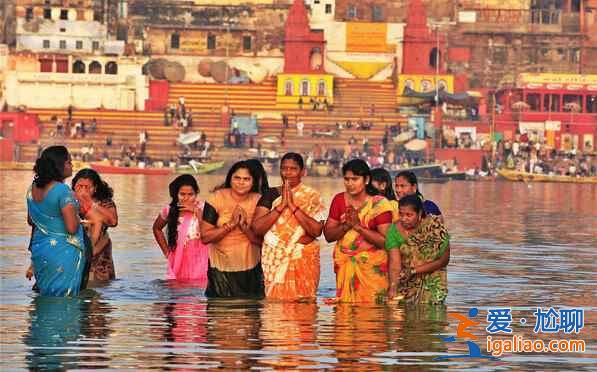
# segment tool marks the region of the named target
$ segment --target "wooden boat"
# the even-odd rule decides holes
[[[215,161],[213,162],[197,162],[193,165],[186,165],[178,166],[175,171],[180,174],[184,173],[195,174],[206,174],[211,173],[220,169],[224,167],[225,161]]]
[[[172,169],[168,168],[155,168],[147,167],[149,168],[134,167],[114,166],[114,165],[99,163],[91,163],[91,168],[95,170],[101,174],[119,174],[154,175],[167,175],[172,174]]]
[[[442,170],[441,165],[437,164],[425,164],[427,165],[416,166],[408,168],[404,168],[396,170],[390,170],[389,172],[393,180],[397,174],[403,171],[411,171],[416,175],[417,179],[426,178],[444,178],[444,174]]]
[[[587,177],[577,177],[557,175],[551,175],[530,173],[504,169],[498,169],[497,172],[499,175],[510,181],[531,182],[553,182],[576,183],[580,183],[597,184],[597,176]]]
[[[441,184],[449,182],[452,179],[445,177],[441,178],[429,177],[417,177],[417,182],[420,183],[437,183]]]
[[[0,162],[0,170],[8,170],[27,171],[31,171],[32,173],[35,163],[36,162],[19,162],[12,161],[8,162]],[[72,161],[73,167],[73,173],[75,173],[82,169],[87,168],[91,165],[86,162],[74,160]]]

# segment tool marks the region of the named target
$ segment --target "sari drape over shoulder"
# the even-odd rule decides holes
[[[437,260],[444,254],[449,245],[449,235],[439,216],[429,215],[422,220],[417,229],[406,238],[401,237],[398,229],[392,227],[385,242],[388,249],[400,248],[402,270],[407,271],[414,267]],[[431,273],[415,275],[406,282],[401,282],[399,289],[406,303],[427,303],[438,304],[444,302],[448,292],[447,281],[447,268],[445,267]]]
[[[388,263],[388,255],[384,249],[378,249],[352,228],[337,242],[334,252],[334,260],[336,276],[337,298],[340,302],[380,302],[386,295],[389,284],[387,271]],[[381,196],[371,196],[357,212],[362,225],[371,227],[372,221],[386,212],[388,215],[388,223],[391,222],[392,207],[388,200]]]
[[[86,265],[83,228],[80,224],[75,234],[70,234],[66,229],[61,210],[70,203],[78,210],[78,205],[69,187],[62,183],[58,183],[51,187],[44,199],[40,202],[36,202],[33,198],[31,188],[27,194],[27,202],[28,214],[34,225],[34,229],[31,240],[31,257],[37,285],[42,295],[53,296],[77,296],[81,288],[83,273]]]
[[[320,269],[320,245],[318,240],[314,240],[310,243],[305,245],[297,242],[306,232],[289,208],[285,208],[274,224],[265,235],[262,250],[262,265],[264,273],[266,296],[274,299],[291,300],[315,299],[319,283]],[[310,217],[317,221],[323,221],[325,217],[325,209],[319,193],[313,189],[303,184],[299,184],[292,190],[294,204]],[[272,204],[273,209],[282,202],[282,197],[277,197]]]

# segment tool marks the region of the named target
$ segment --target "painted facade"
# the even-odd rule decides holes
[[[333,90],[333,76],[328,74],[290,74],[285,73],[277,75],[277,104],[281,107],[298,107],[308,109],[312,107],[309,105],[311,98],[320,102],[326,101],[330,106],[334,103]],[[301,103],[299,105],[299,98]]]

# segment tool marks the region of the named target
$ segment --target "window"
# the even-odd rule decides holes
[[[532,111],[541,111],[541,98],[540,94],[536,93],[532,93],[527,95],[526,102],[529,106],[529,110]]]
[[[325,4],[325,13],[327,14],[331,14],[332,12],[332,4]]]
[[[579,63],[580,61],[580,49],[578,48],[573,48],[569,50],[570,55],[569,60],[571,63]]]
[[[433,90],[433,85],[431,81],[429,80],[422,80],[421,83],[421,90],[424,92],[429,92]]]
[[[208,35],[207,40],[207,48],[208,50],[212,50],[216,49],[216,36],[214,35]]]
[[[41,59],[39,60],[40,64],[40,72],[53,72],[53,61],[50,59]]]
[[[286,80],[284,86],[285,96],[292,96],[293,94],[293,84],[292,80]]]
[[[72,71],[76,74],[85,73],[85,65],[82,61],[78,60],[73,63]]]
[[[357,18],[357,9],[355,5],[349,4],[347,8],[347,13],[346,18],[348,19],[352,19]]]
[[[555,112],[559,112],[560,110],[560,95],[558,94],[545,94],[544,97],[544,106],[543,104],[544,111]]]
[[[85,11],[81,9],[78,9],[77,12],[77,18],[75,18],[79,21],[85,21]]]
[[[308,80],[302,80],[300,86],[300,95],[303,96],[309,96],[310,94],[310,85]]]
[[[76,40],[76,49],[82,49],[83,47],[83,41],[78,40],[77,42]]]
[[[319,80],[318,84],[317,93],[318,96],[326,96],[327,94],[326,84],[324,80]]]
[[[591,113],[597,113],[597,95],[587,95],[586,100],[586,112]]]
[[[50,47],[50,40],[43,40],[43,48],[45,49],[49,49]]]
[[[180,45],[180,36],[178,33],[174,33],[171,35],[170,46],[173,49],[179,49]]]
[[[92,50],[95,51],[99,49],[99,41],[92,41]]]
[[[66,28],[60,28],[60,32],[66,32]]]
[[[439,80],[438,85],[439,90],[447,90],[447,82],[444,80]]]
[[[377,22],[385,20],[384,19],[383,10],[382,6],[378,5],[373,5],[372,8],[372,20]]]
[[[128,38],[128,27],[125,25],[121,25],[117,27],[117,40],[123,41],[127,42]]]
[[[252,37],[250,36],[243,36],[243,51],[246,52],[250,52],[252,49]]]
[[[33,19],[33,8],[27,8],[26,11],[26,21],[29,21]]]
[[[61,9],[60,14],[60,19],[63,20],[68,20],[68,10],[66,9]]]
[[[96,61],[93,61],[89,66],[89,73],[92,74],[101,74],[102,70],[102,67],[100,63]]]
[[[93,13],[93,19],[94,21],[103,23],[103,17],[101,12],[95,11]]]
[[[60,40],[59,43],[59,48],[62,49],[66,49],[67,47],[67,45],[66,40]]]
[[[56,65],[56,72],[59,73],[68,73],[68,60],[64,59],[60,59],[55,61]]]
[[[315,5],[316,4],[320,4],[320,0],[314,0]]]
[[[116,62],[111,61],[107,63],[105,67],[105,73],[108,74],[116,75],[118,71],[118,67],[116,63]]]
[[[439,63],[441,62],[441,53],[439,53],[437,48],[435,46],[431,51],[429,55],[429,66],[434,67],[432,68],[437,68]]]
[[[583,101],[582,96],[578,95],[565,94],[564,96],[563,94],[563,110],[567,112],[582,112],[582,105]]]
[[[43,15],[44,19],[51,19],[52,17],[51,12],[51,8],[44,8],[44,10]]]

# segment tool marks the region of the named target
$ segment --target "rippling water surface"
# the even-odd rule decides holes
[[[335,286],[331,260],[331,247],[322,248],[322,273],[318,304],[297,304],[254,301],[206,300],[201,287],[165,281],[165,261],[152,235],[151,225],[162,206],[168,202],[167,187],[170,177],[120,176],[105,175],[114,190],[120,218],[120,225],[111,232],[118,280],[104,287],[87,291],[78,298],[68,299],[42,298],[32,293],[24,274],[29,261],[27,249],[29,230],[27,225],[24,195],[31,180],[29,172],[4,172],[0,173],[0,244],[2,251],[0,270],[1,369],[122,369],[126,368],[186,370],[199,368],[254,369],[284,369],[289,368],[394,370],[405,366],[410,369],[433,370],[452,368],[515,370],[593,370],[597,364],[595,301],[597,230],[597,185],[531,184],[500,182],[452,182],[441,185],[423,185],[423,193],[442,207],[452,238],[449,271],[449,294],[446,306],[438,307],[407,308],[385,305],[370,306],[326,305],[320,299],[333,295]],[[549,339],[550,335],[534,335],[532,320],[535,307],[584,307],[586,325],[575,338],[586,340],[586,353],[530,354],[506,354],[498,361],[471,359],[433,360],[440,355],[469,353],[465,342],[446,343],[439,336],[456,335],[456,322],[447,315],[453,312],[464,314],[472,307],[479,307],[479,323],[472,332],[484,340],[487,308],[513,307],[513,332],[528,338]],[[305,182],[320,189],[328,206],[332,196],[343,188],[340,180],[309,178]],[[223,176],[207,176],[199,179],[203,197],[216,184],[223,180]],[[526,327],[519,324],[521,316],[530,320]],[[485,350],[485,341],[479,341],[480,349]]]

